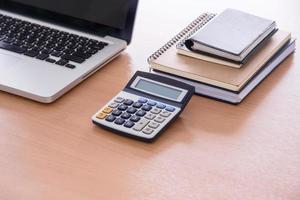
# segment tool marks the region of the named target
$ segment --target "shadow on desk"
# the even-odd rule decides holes
[[[233,105],[222,102],[199,96],[195,96],[190,104],[197,104],[189,106],[196,109],[187,109],[184,113],[184,117],[187,118],[190,116],[197,116],[198,120],[190,121],[189,124],[193,123],[195,127],[198,127],[199,132],[204,131],[215,134],[220,134],[231,135],[239,132],[239,129],[243,127],[243,125],[252,114],[261,104],[264,100],[268,98],[270,93],[281,83],[281,81],[288,72],[292,65],[294,58],[294,54],[292,54],[277,68],[256,87],[239,105]]]

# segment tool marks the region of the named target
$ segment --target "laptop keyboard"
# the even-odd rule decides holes
[[[71,60],[74,63],[81,64],[108,45],[107,43],[69,33],[37,24],[11,17],[6,15],[0,14],[0,48],[20,54],[21,54],[58,65],[74,69],[76,66],[70,63]]]

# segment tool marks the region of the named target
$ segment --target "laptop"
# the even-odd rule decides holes
[[[0,90],[31,99],[43,103],[49,103],[54,101],[116,57],[130,44],[138,0],[20,0],[0,0]]]

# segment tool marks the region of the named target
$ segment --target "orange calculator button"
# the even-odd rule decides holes
[[[96,117],[99,119],[103,119],[108,115],[102,112],[101,112],[99,113],[98,113]]]
[[[113,110],[113,109],[109,107],[106,107],[101,111],[107,114],[111,113]]]

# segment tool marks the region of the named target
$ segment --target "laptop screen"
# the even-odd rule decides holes
[[[126,0],[11,0],[11,1],[38,8],[50,11],[72,17],[85,20],[91,22],[108,26],[120,29],[123,29],[125,25],[130,1]]]

